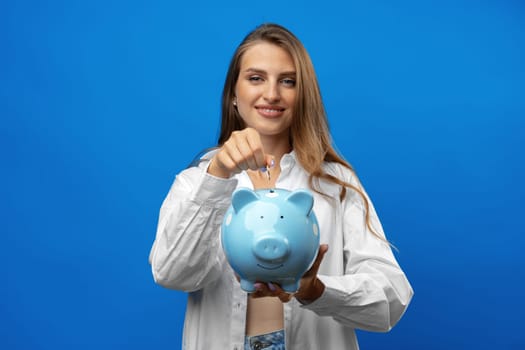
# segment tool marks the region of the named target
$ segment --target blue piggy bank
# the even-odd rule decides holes
[[[314,262],[319,246],[319,226],[313,210],[313,196],[309,190],[297,190],[292,192],[284,189],[263,189],[254,191],[247,188],[239,188],[233,193],[231,205],[225,214],[222,224],[221,242],[227,259],[233,270],[239,275],[241,287],[245,292],[255,292],[254,282],[276,282],[287,292],[292,293],[298,291],[300,279]]]

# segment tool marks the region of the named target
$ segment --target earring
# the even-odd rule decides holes
[[[237,98],[235,97],[233,101],[233,105],[236,106],[237,106]]]

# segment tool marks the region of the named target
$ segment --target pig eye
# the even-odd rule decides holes
[[[284,219],[284,216],[281,215],[280,218],[283,219]]]

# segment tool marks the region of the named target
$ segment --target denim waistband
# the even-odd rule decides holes
[[[247,350],[262,350],[260,349],[269,350],[285,350],[285,335],[284,330],[277,331],[265,334],[253,336],[245,336],[245,342],[244,349]]]

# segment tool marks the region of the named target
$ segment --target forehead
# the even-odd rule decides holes
[[[274,44],[263,42],[259,42],[249,47],[242,56],[240,67],[241,71],[248,69],[253,68],[270,72],[295,72],[295,65],[291,56],[286,50]]]

